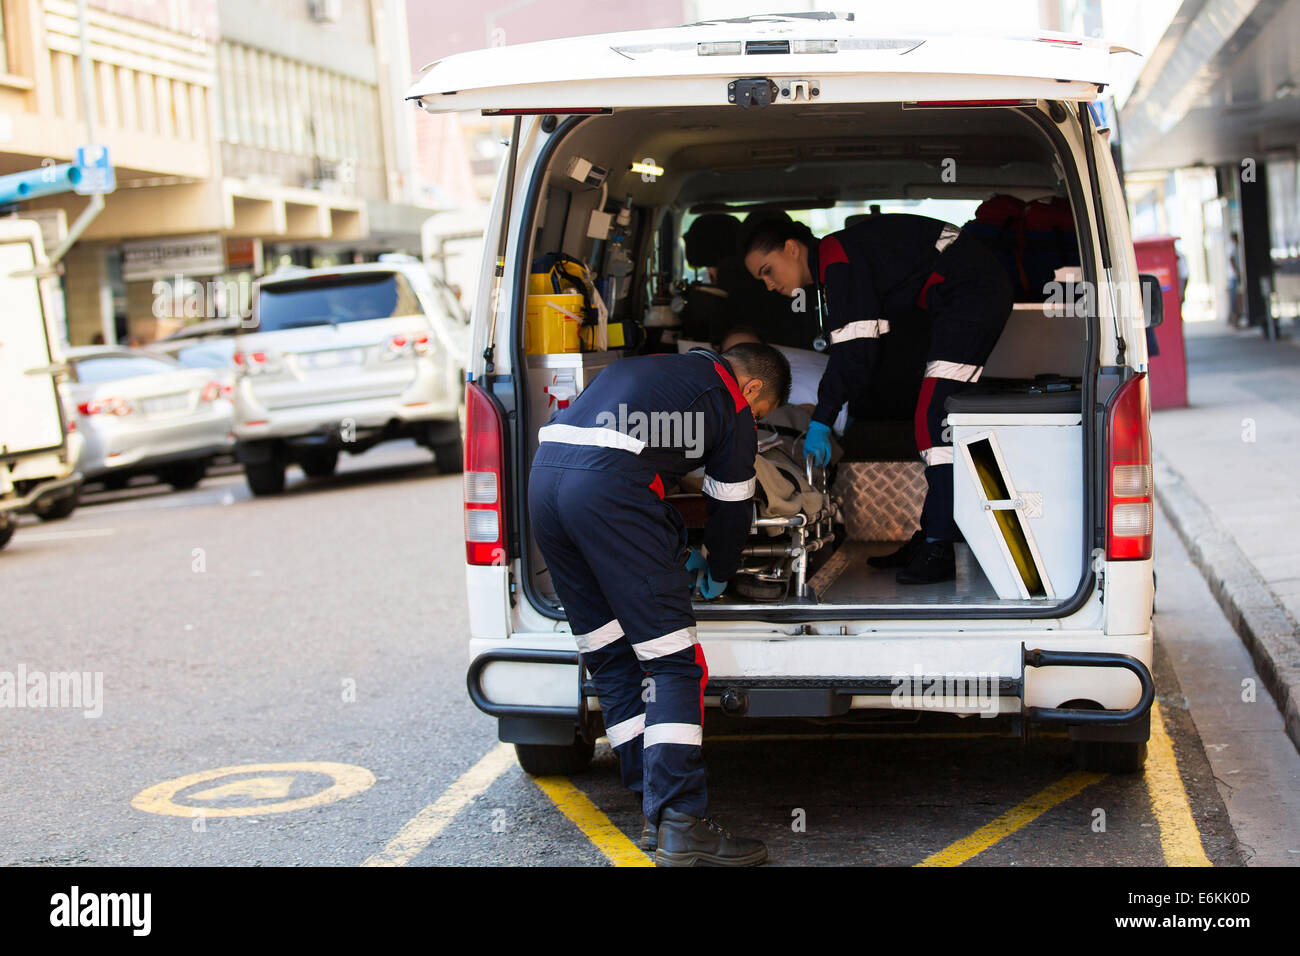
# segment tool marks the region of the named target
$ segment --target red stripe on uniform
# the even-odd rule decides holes
[[[656,474],[654,479],[649,486],[657,495],[661,499],[665,499],[665,490],[660,476]]]
[[[700,681],[700,716],[701,726],[703,726],[705,710],[704,699],[704,694],[708,679],[708,670],[706,661],[700,643],[695,643],[694,648],[695,662],[700,666],[702,673]]]
[[[818,259],[819,263],[820,281],[824,282],[827,268],[831,265],[838,263],[848,263],[848,258],[840,242],[833,236],[829,236],[822,239],[819,245]]]
[[[914,415],[914,433],[918,451],[923,451],[933,446],[928,423],[928,412],[935,388],[937,379],[927,376],[923,380]]]
[[[738,412],[749,406],[743,395],[736,381],[721,363],[714,362],[714,367],[731,394],[735,403],[735,410]]]
[[[926,308],[926,298],[929,290],[933,286],[943,282],[945,277],[936,272],[932,272],[921,289],[916,301],[917,305],[922,308]]]

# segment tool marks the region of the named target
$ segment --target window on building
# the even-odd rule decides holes
[[[9,66],[8,43],[7,37],[8,33],[6,20],[7,16],[3,0],[0,0],[0,74],[6,74],[10,72]]]

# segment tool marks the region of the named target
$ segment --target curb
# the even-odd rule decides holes
[[[1264,683],[1279,707],[1288,736],[1300,751],[1300,627],[1236,543],[1167,460],[1156,451],[1155,496],[1224,613],[1249,652]]]

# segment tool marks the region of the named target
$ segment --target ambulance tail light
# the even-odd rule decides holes
[[[504,428],[498,408],[489,395],[478,384],[470,383],[466,385],[466,428],[464,468],[464,503],[466,554],[468,565],[487,566],[504,564],[506,555],[506,531],[503,498]]]
[[[1152,555],[1153,509],[1154,494],[1149,425],[1150,410],[1147,374],[1141,373],[1120,387],[1107,412],[1107,464],[1108,486],[1107,560],[1146,560]]]

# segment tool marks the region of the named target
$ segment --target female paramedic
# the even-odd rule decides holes
[[[801,223],[777,220],[761,223],[749,233],[744,249],[746,270],[773,290],[792,297],[816,280],[821,300],[823,328],[829,339],[829,360],[819,385],[818,401],[805,443],[805,452],[819,464],[829,463],[831,424],[850,395],[869,383],[881,358],[882,340],[893,324],[918,320],[918,307],[929,315],[932,333],[914,416],[916,445],[924,462],[928,488],[920,519],[921,528],[898,552],[869,559],[874,567],[900,567],[896,580],[904,584],[934,583],[955,578],[954,542],[958,533],[953,517],[953,451],[943,424],[946,397],[977,381],[1011,311],[1014,292],[1005,271],[989,250],[951,224],[913,214],[872,215],[819,240]]]

